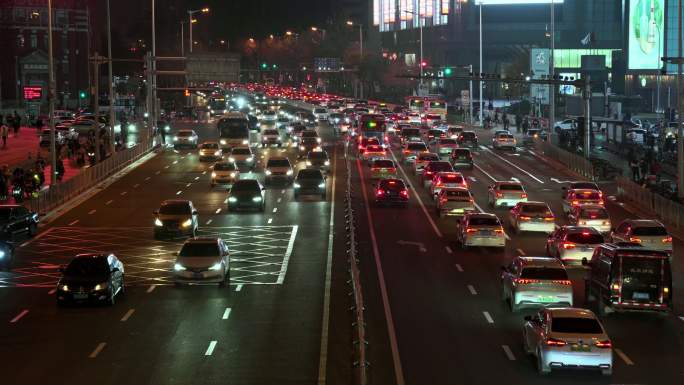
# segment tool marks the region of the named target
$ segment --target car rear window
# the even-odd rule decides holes
[[[602,208],[582,208],[581,211],[580,216],[581,218],[590,219],[608,219],[609,215],[606,209]]]
[[[471,155],[469,150],[463,149],[459,149],[454,152],[455,156],[459,157],[460,159],[469,158]]]
[[[405,188],[405,185],[403,181],[399,180],[384,180],[380,182],[380,187],[383,188],[401,189]]]
[[[326,113],[327,111],[326,109],[322,108],[318,108],[314,109],[314,112],[317,113]]]
[[[304,138],[309,138],[314,137],[312,138],[318,137],[318,134],[314,131],[305,131],[301,133],[301,137]]]
[[[394,164],[394,162],[390,160],[376,160],[373,164],[374,167],[388,168],[392,168],[395,167]]]
[[[604,243],[604,238],[601,234],[591,233],[569,233],[566,238],[567,241],[579,244],[599,244]]]
[[[469,192],[468,191],[460,190],[445,190],[445,194],[447,197],[464,198],[469,198],[470,196]]]
[[[447,183],[456,183],[461,184],[465,181],[462,175],[448,174],[444,176],[443,175],[442,180]]]
[[[500,133],[499,138],[504,139],[512,139],[514,138],[513,135],[507,134],[501,134]]]
[[[551,324],[551,331],[559,333],[596,334],[602,334],[603,330],[598,321],[592,318],[568,317],[553,317]]]
[[[642,236],[668,236],[667,230],[663,227],[653,226],[649,226],[647,227],[635,227],[632,232],[633,235]]]
[[[439,156],[435,154],[431,153],[427,153],[429,154],[420,154],[418,157],[419,160],[432,161],[434,161],[439,160]]]
[[[500,224],[499,220],[496,218],[483,218],[473,217],[475,218],[470,218],[468,222],[469,226],[499,226]]]
[[[551,216],[553,214],[552,213],[548,207],[544,205],[523,205],[521,211],[525,213],[539,215],[547,216]]]
[[[600,199],[600,195],[599,192],[595,191],[585,191],[581,192],[575,192],[574,195],[575,199],[588,199],[595,200]]]
[[[408,143],[407,149],[413,151],[424,151],[427,149],[424,143],[410,143],[409,145]]]
[[[179,257],[205,257],[218,256],[220,255],[220,251],[217,243],[197,243],[193,242],[184,244],[179,253]]]
[[[381,146],[377,145],[370,145],[372,146],[368,146],[367,149],[369,151],[383,151],[383,148]]]
[[[428,167],[433,171],[449,171],[453,170],[453,168],[450,163],[441,161],[437,162],[433,161],[428,164]]]
[[[568,278],[566,271],[562,268],[544,267],[524,267],[521,274],[521,278],[529,279],[548,280],[567,280]]]
[[[514,184],[503,184],[499,185],[499,190],[506,191],[523,191],[523,189],[522,185]]]

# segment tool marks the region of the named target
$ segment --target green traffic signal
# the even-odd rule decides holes
[[[79,98],[83,99],[86,98],[86,92],[84,91],[80,91],[79,94]]]
[[[268,64],[264,62],[264,63],[261,64],[261,68],[264,69],[266,69],[268,66]]]
[[[444,73],[445,76],[449,76],[452,75],[452,69],[450,68],[445,68]]]
[[[274,69],[278,68],[277,67],[277,64],[273,64],[272,67]]]

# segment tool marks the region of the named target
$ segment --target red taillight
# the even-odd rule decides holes
[[[573,202],[572,200],[572,205],[575,206],[579,205],[580,203],[579,201],[575,200]]]
[[[504,233],[503,229],[495,229],[495,231],[494,229],[495,233],[499,234],[503,234]]]
[[[479,231],[476,229],[471,228],[467,228],[466,231],[468,233],[475,233]]]
[[[552,216],[550,217],[545,217],[544,220],[547,221],[553,221],[556,219]]]
[[[610,340],[605,340],[603,341],[597,341],[595,342],[595,346],[598,348],[611,348],[612,346],[612,344]]]
[[[562,245],[563,248],[566,249],[571,249],[576,247],[576,244],[569,242],[564,242]]]
[[[497,192],[496,195],[497,198],[501,198],[505,195],[503,193]]]
[[[426,175],[431,175],[434,173],[431,171],[427,171],[426,169],[425,174]]]
[[[569,280],[553,280],[552,282],[556,284],[566,285],[567,286],[571,286],[572,284],[573,283]]]
[[[520,216],[519,219],[525,221],[529,220],[532,218],[528,216]]]
[[[436,184],[436,186],[442,186],[443,184],[443,183],[440,179]]]
[[[662,239],[663,244],[664,243],[672,243],[672,237],[670,236],[668,236]]]
[[[521,198],[527,198],[528,196],[528,194],[524,193],[522,193],[521,196]]]
[[[540,281],[535,279],[529,279],[519,278],[514,281],[518,284],[526,284],[537,283]]]
[[[631,242],[637,243],[641,243],[641,239],[637,237],[630,237],[629,240]]]
[[[381,189],[379,189],[376,194],[378,195],[376,196],[382,196],[384,193],[385,192]]]
[[[408,191],[406,190],[401,190],[400,193],[401,196],[407,198],[408,198]]]
[[[550,338],[546,340],[545,343],[547,346],[565,346],[567,343],[565,341],[558,339],[552,338]]]

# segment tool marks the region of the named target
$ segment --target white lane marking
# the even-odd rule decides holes
[[[133,188],[135,188],[139,187],[139,183],[138,185],[137,183],[133,185]]]
[[[285,256],[281,264],[281,268],[276,283],[281,285],[284,281],[284,280],[291,255],[294,247],[294,243],[298,232],[299,225],[294,225],[292,228],[291,235],[285,252]]]
[[[526,255],[524,251],[522,249],[518,248],[517,250],[516,248],[516,252],[520,255]]]
[[[477,295],[477,292],[473,285],[467,285],[469,292],[473,295]]]
[[[220,213],[222,209],[221,208],[217,208],[215,212],[215,214],[219,214]]]
[[[277,208],[273,208],[273,211],[271,212],[276,213],[277,212]]]
[[[178,160],[176,160],[171,163],[174,164],[174,165],[178,163]]]
[[[156,286],[157,285],[153,285],[149,287],[146,292],[149,293],[151,293],[154,289],[155,291]]]
[[[475,169],[476,168],[484,174],[493,181],[496,181],[496,179],[491,175],[479,166],[476,164],[474,164]]]
[[[20,312],[20,313],[10,320],[10,323],[15,323],[17,322],[26,315],[29,311],[30,310],[25,309]]]
[[[684,321],[684,316],[679,316],[679,319],[683,321]]]
[[[285,194],[285,190],[281,190],[281,194]]]
[[[177,191],[176,195],[180,195],[182,192],[182,190],[178,190],[180,191]]]
[[[443,235],[432,218],[428,212],[425,206],[416,189],[414,188],[413,183],[409,183],[409,187],[413,192],[413,194],[418,201],[421,208],[438,237],[442,239]],[[390,151],[391,155],[394,160],[396,165],[398,165],[399,169],[403,175],[406,182],[410,180],[400,163],[397,159],[393,152]],[[362,173],[360,162],[361,161],[357,160],[357,165],[359,169],[359,173]],[[365,184],[364,187],[365,190]]]
[[[512,351],[508,345],[502,345],[502,348],[507,357],[510,361],[515,361],[516,359]]]
[[[200,179],[201,178],[198,176],[193,179],[196,181]]]
[[[226,198],[223,203],[226,204],[228,203],[228,198]]]
[[[56,291],[56,288],[51,289],[48,293],[49,295],[53,295]]]
[[[159,175],[161,171],[159,170],[155,172],[155,175]]]
[[[119,194],[122,196],[123,196],[127,194],[127,191],[124,191]]]
[[[459,272],[463,272],[464,271],[461,265],[460,264],[456,264],[454,265]]]
[[[114,200],[110,200],[106,202],[105,205],[108,205],[112,203],[113,201]]]
[[[206,222],[206,226],[207,225],[211,224],[213,220],[211,219],[210,219]]]
[[[235,291],[238,292],[240,292],[242,290],[243,286],[243,284],[238,284],[236,287]]]
[[[453,252],[453,250],[448,246],[445,247],[447,253],[452,254]]]
[[[494,322],[494,321],[491,316],[487,311],[483,311],[483,314],[488,323],[493,324]]]
[[[208,172],[206,170],[202,172],[202,175],[204,175]]]
[[[186,187],[190,187],[192,184],[193,183],[188,183],[187,182]]]
[[[90,359],[96,358],[101,351],[103,350],[106,345],[106,343],[102,342],[98,344],[94,350],[89,356]]]
[[[75,220],[68,224],[68,226],[72,226],[79,222],[78,218],[77,220]]]
[[[132,315],[135,311],[136,310],[132,308],[130,309],[129,309],[121,319],[120,321],[122,322],[126,322]]]
[[[89,210],[88,214],[91,215],[95,213],[96,211],[96,209],[94,209],[90,211]]]
[[[373,220],[368,199],[367,190],[360,161],[357,159],[357,168],[361,182],[362,192],[365,204],[365,208],[375,262],[381,294],[387,327],[387,333],[389,338],[393,361],[396,381],[397,385],[405,385],[405,383],[397,341],[394,323],[388,297],[387,288],[380,258],[380,254]],[[432,220],[426,211],[424,212],[441,238],[441,234]],[[405,180],[409,180],[402,168],[400,169],[404,175]],[[392,152],[395,163],[399,164],[396,159]]]
[[[283,198],[278,198],[277,201],[277,203],[281,203],[282,199]]]
[[[468,177],[470,181],[475,182],[477,182],[477,179],[475,177],[471,176]]]
[[[152,178],[148,176],[148,177],[145,178],[144,181],[147,181],[151,179]]]
[[[163,168],[166,169],[167,169],[171,166],[168,165]]]
[[[222,319],[227,320],[229,317],[231,312],[231,308],[229,307],[227,308],[226,308],[223,314]]]
[[[513,163],[504,158],[492,151],[488,149],[484,149],[515,168],[529,176],[533,179],[541,184],[545,183],[540,179],[536,177],[532,174]]]
[[[631,366],[635,365],[634,364],[634,363],[621,349],[615,348],[614,350],[617,355],[624,361],[626,365]]]
[[[269,218],[267,222],[269,224],[271,224],[273,220],[273,218]]]

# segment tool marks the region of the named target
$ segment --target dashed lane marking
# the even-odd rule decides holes
[[[448,246],[445,247],[447,253],[451,254],[453,253],[452,249]]]
[[[286,190],[281,190],[281,194],[283,194],[284,195]]]
[[[78,218],[77,220],[75,220],[68,224],[68,226],[72,226],[79,222]]]
[[[127,191],[124,191],[119,194],[122,196],[123,196],[127,194]]]
[[[634,364],[634,362],[620,349],[615,348],[614,350],[617,355],[624,361],[626,365],[631,366],[635,365]]]
[[[493,181],[495,182],[496,180],[495,178],[479,166],[476,164],[474,164],[475,168],[476,168],[484,174]]]
[[[107,205],[108,205],[112,203],[113,201],[114,200],[109,200],[104,204]]]
[[[91,215],[95,213],[96,211],[96,209],[94,209],[90,211],[89,210],[88,214]]]
[[[56,293],[56,288],[51,289],[49,292],[48,290],[48,295],[54,295],[52,294]]]
[[[158,175],[162,172],[159,170],[155,172],[155,175]]]
[[[468,177],[470,181],[475,182],[477,182],[477,179],[475,177],[471,176]]]
[[[281,203],[282,199],[283,198],[278,198],[277,201],[277,203]]]
[[[102,342],[98,344],[94,350],[89,356],[89,358],[93,359],[97,357],[100,352],[105,348],[106,344],[107,343]]]
[[[176,195],[180,195],[182,192],[182,190],[178,190],[180,191],[177,191]]]
[[[483,314],[485,318],[489,324],[493,324],[494,322],[493,318],[491,316],[487,311],[483,311]]]
[[[510,361],[515,361],[516,359],[512,351],[508,345],[502,345],[502,348],[507,357]]]
[[[273,222],[273,218],[269,218],[267,222],[269,224],[271,224]]]
[[[477,292],[473,285],[467,285],[469,292],[473,295],[477,295]]]
[[[148,177],[145,178],[144,181],[147,181],[151,179],[152,178],[148,176]]]
[[[222,319],[227,320],[229,317],[231,312],[231,308],[227,307],[229,308],[226,308],[223,314]]]
[[[193,183],[188,183],[187,182],[186,187],[190,187],[192,184]]]
[[[139,183],[138,185],[137,183],[133,185],[133,188],[135,188],[139,187]]]
[[[174,165],[178,163],[178,160],[176,160],[171,163],[174,164]]]
[[[460,264],[456,264],[454,265],[459,272],[463,272],[464,271],[461,265]]]
[[[517,250],[516,248],[516,252],[521,255],[526,255],[524,251],[522,249],[518,248]]]
[[[200,179],[201,178],[198,176],[193,179],[196,181]]]
[[[273,211],[271,212],[276,213],[277,212],[277,208],[273,208]]]
[[[206,170],[202,172],[202,175],[206,175],[207,171]]]
[[[222,209],[221,208],[217,208],[215,212],[215,214],[219,214],[220,213]]]
[[[155,290],[156,286],[157,285],[151,285],[147,290],[147,291],[145,292],[150,293]]]
[[[171,166],[168,165],[163,168],[166,169],[167,169]]]
[[[121,319],[120,321],[122,322],[126,322],[132,315],[135,311],[136,310],[132,308],[130,309],[129,309]]]
[[[238,284],[236,287],[235,291],[238,292],[240,292],[242,290],[243,286],[243,284]]]
[[[17,322],[26,315],[29,311],[30,310],[25,309],[20,312],[20,313],[10,320],[10,323],[15,323]]]
[[[207,225],[211,224],[213,220],[211,219],[210,219],[206,222],[206,226]]]

